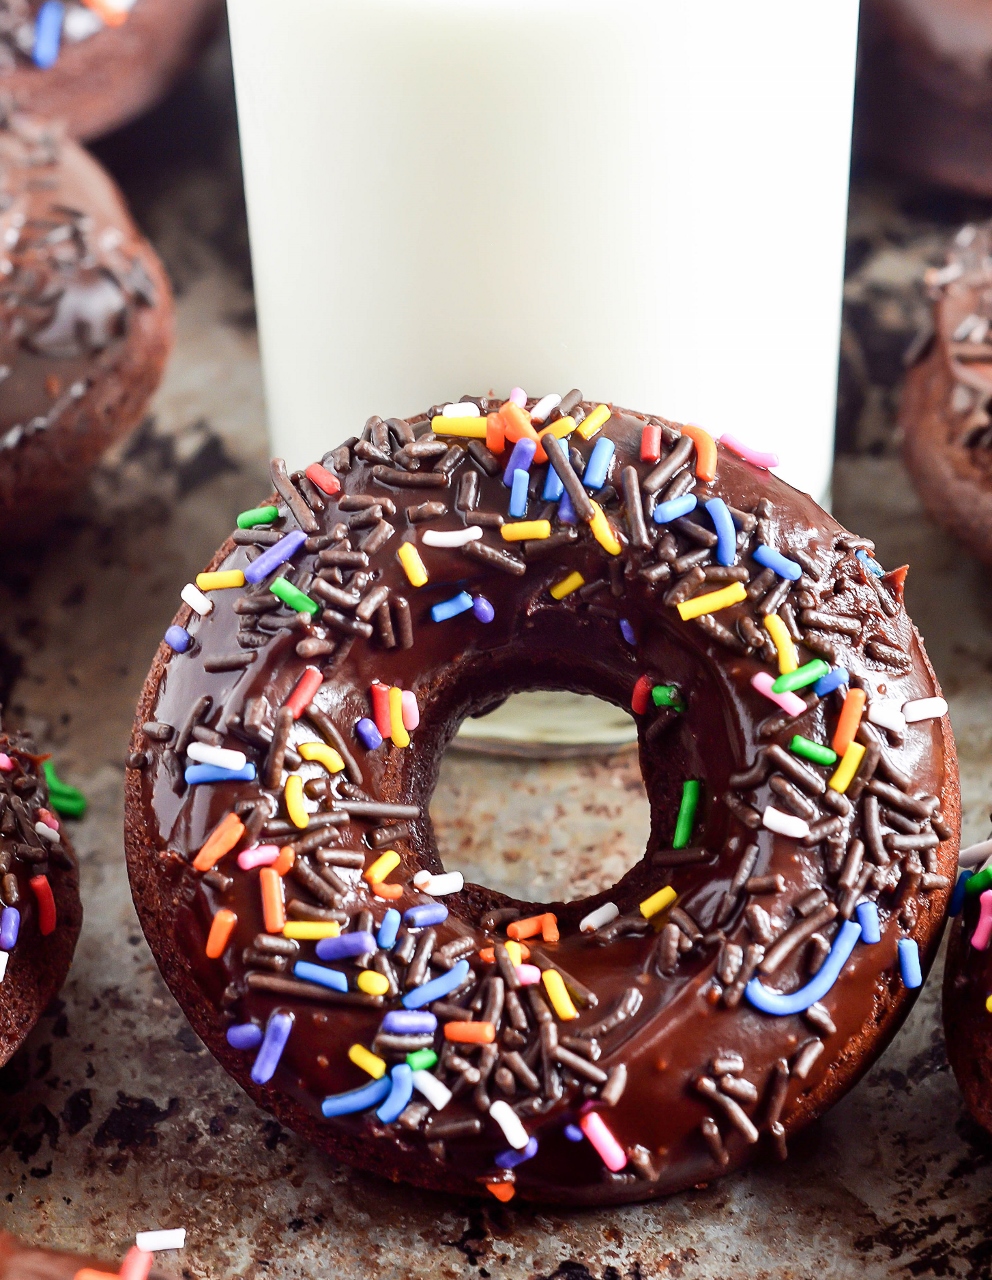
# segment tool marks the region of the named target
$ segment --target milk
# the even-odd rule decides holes
[[[701,424],[782,456],[781,475],[821,498],[827,494],[831,464],[858,0],[816,5],[783,0],[230,0],[229,9],[271,446],[296,468],[361,429],[369,414],[404,416],[465,393],[564,392],[577,385],[588,396]]]

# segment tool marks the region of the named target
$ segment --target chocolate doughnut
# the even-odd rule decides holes
[[[108,446],[138,424],[160,379],[172,339],[172,301],[167,277],[153,249],[137,230],[113,181],[83,149],[33,117],[0,114],[0,426],[0,537],[22,540],[32,537],[82,499],[88,475]]]
[[[992,396],[992,272],[989,267],[992,250],[992,223],[962,227],[949,247],[946,266],[929,269],[925,280],[933,302],[933,329],[920,336],[907,358],[910,365],[899,413],[905,463],[928,514],[986,563],[992,563]]]
[[[786,1155],[786,1139],[849,1089],[896,1031],[936,950],[955,857],[959,806],[955,750],[934,675],[903,605],[904,570],[885,573],[862,540],[765,469],[775,459],[696,428],[585,401],[578,391],[534,402],[475,399],[405,420],[371,418],[362,432],[301,473],[273,462],[274,498],[238,517],[238,528],[184,597],[142,691],[127,778],[126,849],[137,911],[164,976],[203,1041],[257,1102],[338,1159],[424,1186],[578,1204],[641,1200],[709,1179],[766,1151]],[[570,903],[522,903],[443,871],[427,809],[441,756],[462,718],[525,688],[578,690],[634,710],[652,826],[644,859],[606,893]]]

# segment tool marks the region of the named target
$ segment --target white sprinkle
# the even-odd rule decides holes
[[[207,616],[213,609],[215,603],[211,600],[192,583],[186,583],[181,592],[181,599],[196,613],[201,616]]]
[[[540,399],[531,411],[531,416],[532,422],[544,423],[547,418],[553,409],[557,408],[563,398],[554,392]]]
[[[421,871],[416,873],[413,879],[414,886],[421,892],[435,897],[460,892],[464,886],[464,877],[462,873],[454,872],[435,875],[425,871]]]
[[[472,417],[477,417],[481,416],[479,407],[475,403],[469,402],[448,403],[443,407],[442,416],[449,418]]]
[[[54,830],[45,823],[40,820],[34,824],[34,828],[37,834],[47,841],[54,844],[60,842],[60,836],[59,832]]]
[[[529,1136],[521,1121],[508,1103],[502,1100],[497,1100],[490,1105],[489,1115],[500,1127],[510,1146],[517,1150],[521,1150],[526,1147],[529,1140]]]
[[[137,1233],[135,1239],[136,1247],[145,1252],[153,1252],[184,1249],[186,1240],[186,1229],[182,1228],[145,1231]]]
[[[969,338],[974,328],[981,323],[981,317],[971,313],[959,324],[952,334],[952,340],[959,342],[963,342]]]
[[[92,10],[82,6],[74,5],[66,9],[63,23],[62,34],[64,39],[72,43],[77,43],[90,37],[103,29],[105,24],[98,14]]]
[[[412,1083],[414,1088],[418,1090],[437,1111],[443,1110],[451,1099],[452,1093],[439,1079],[426,1070],[417,1070],[412,1073]]]
[[[900,735],[904,733],[906,721],[901,709],[901,704],[895,699],[874,700],[870,705],[868,712],[868,720],[872,723]]]
[[[766,828],[776,833],[795,839],[803,839],[809,832],[809,824],[804,820],[796,816],[787,814],[771,806],[767,806],[762,816],[763,823]]]
[[[977,233],[977,227],[973,224],[967,224],[960,229],[954,238],[954,242],[958,247],[965,248],[971,244]]]
[[[484,532],[480,526],[472,525],[463,529],[447,531],[425,530],[421,537],[424,545],[433,547],[448,548],[461,547],[482,537]]]
[[[193,761],[235,771],[244,768],[246,761],[246,754],[237,750],[221,748],[193,740],[187,748],[187,757]]]
[[[5,951],[0,951],[0,983],[2,983],[5,975],[9,958],[9,952]]]
[[[620,914],[618,905],[612,902],[607,902],[588,914],[580,922],[579,927],[581,933],[591,933],[616,919]]]
[[[944,717],[948,710],[948,705],[945,699],[941,697],[930,697],[906,702],[903,706],[902,711],[907,723],[912,723]]]
[[[987,858],[992,857],[992,838],[983,842],[978,843],[960,851],[959,856],[959,866],[963,868],[970,868],[975,867],[984,862]]]

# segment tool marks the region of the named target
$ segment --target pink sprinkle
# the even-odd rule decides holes
[[[779,466],[779,457],[776,453],[758,451],[747,445],[729,433],[724,433],[719,438],[720,443],[733,452],[760,469],[771,469]]]
[[[132,1246],[124,1257],[119,1270],[119,1280],[146,1280],[154,1261],[154,1254]]]
[[[521,964],[516,967],[516,974],[522,986],[535,985],[541,981],[541,971],[537,966],[528,964]]]
[[[419,706],[415,694],[411,691],[405,689],[402,693],[402,716],[404,727],[411,732],[419,726],[420,720]]]
[[[804,713],[807,709],[805,702],[795,693],[789,692],[778,694],[771,692],[774,679],[768,672],[759,672],[753,676],[751,681],[752,685],[757,691],[777,705],[790,716],[795,717]]]
[[[626,1154],[606,1125],[598,1111],[591,1111],[580,1118],[579,1127],[600,1156],[607,1168],[613,1172],[618,1172],[624,1168],[627,1162]]]
[[[14,770],[15,766],[15,762],[5,753],[0,753],[0,771],[7,772]]]
[[[527,393],[520,387],[515,387],[510,391],[508,399],[521,408],[526,408]]]
[[[980,915],[978,923],[971,939],[971,946],[976,949],[984,951],[988,948],[992,931],[992,890],[986,890],[980,894]]]
[[[57,833],[60,829],[57,818],[46,808],[40,808],[37,812],[37,818],[49,828]]]
[[[278,846],[272,845],[258,845],[243,851],[238,856],[238,865],[241,870],[248,871],[257,867],[270,865],[277,860],[280,850]]]

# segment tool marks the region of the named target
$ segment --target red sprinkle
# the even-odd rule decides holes
[[[383,738],[390,738],[392,731],[391,717],[389,706],[389,688],[378,681],[374,681],[370,688],[370,694],[372,703],[373,719],[379,732]]]
[[[338,477],[318,463],[314,463],[307,467],[304,474],[315,486],[328,496],[332,496],[338,493],[341,487]]]
[[[661,456],[661,449],[662,435],[660,426],[652,425],[645,425],[642,430],[640,453],[641,461],[655,463],[659,461]]]
[[[314,667],[307,667],[284,705],[290,709],[294,720],[298,720],[312,701],[314,696],[323,683],[323,676],[321,671]]]
[[[29,882],[37,902],[39,931],[44,936],[51,934],[56,929],[56,908],[51,886],[46,876],[40,875],[31,878]]]
[[[634,714],[640,715],[645,713],[649,707],[652,682],[650,677],[642,674],[636,682],[632,693],[631,708]]]

